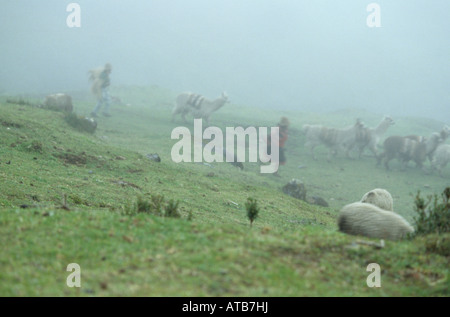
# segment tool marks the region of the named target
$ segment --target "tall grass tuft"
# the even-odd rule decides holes
[[[178,218],[182,217],[178,210],[179,201],[170,200],[166,202],[163,195],[151,195],[149,200],[144,199],[142,196],[138,196],[136,201],[133,205],[129,205],[124,208],[124,214],[129,215],[135,215],[141,213],[151,214],[162,217]]]
[[[176,218],[180,218],[181,216],[178,210],[179,201],[177,201],[175,202],[172,198],[171,200],[167,202],[165,209],[165,216],[168,217]]]

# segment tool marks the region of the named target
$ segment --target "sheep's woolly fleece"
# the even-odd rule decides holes
[[[404,238],[407,234],[415,232],[410,224],[401,216],[391,211],[384,210],[374,205],[360,202],[356,202],[345,206],[341,209],[338,220],[338,226],[340,231],[348,234],[365,236],[371,238],[375,238],[391,240],[398,240]]]

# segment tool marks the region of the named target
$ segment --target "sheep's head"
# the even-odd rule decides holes
[[[225,100],[225,103],[229,103],[230,101],[228,100],[228,96],[226,92],[224,90],[221,95],[221,98]]]
[[[433,133],[432,134],[429,138],[428,141],[434,143],[443,143],[441,142],[446,141],[441,137],[440,133],[435,133],[437,132]]]
[[[395,121],[389,116],[384,116],[383,122],[384,120],[390,127],[390,125],[394,125],[395,123]]]
[[[380,208],[386,210],[393,211],[393,200],[392,196],[387,190],[379,188],[377,188],[372,190],[367,193],[362,197],[361,202],[375,205]]]
[[[441,131],[440,134],[441,138],[445,141],[448,137],[450,134],[450,127],[446,125],[445,125]]]
[[[355,129],[360,130],[365,128],[365,126],[361,119],[359,118],[357,118],[354,126]]]
[[[446,140],[442,138],[440,133],[436,133],[435,131],[429,138],[425,138],[426,148],[427,155],[433,152],[434,152],[438,145],[444,142]]]

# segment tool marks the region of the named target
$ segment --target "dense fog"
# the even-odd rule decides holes
[[[373,112],[400,116],[424,116],[444,120],[450,117],[450,59],[449,22],[450,2],[446,0],[378,1],[381,27],[369,27],[367,6],[373,1],[297,0],[88,0],[71,1],[51,0],[36,1],[22,0],[0,0],[0,7],[0,94],[47,93],[89,89],[87,71],[109,61],[113,66],[112,85],[150,85],[156,85],[176,91],[192,91],[214,98],[225,90],[233,103],[282,109],[297,109],[301,111],[330,111],[343,108],[363,108]],[[65,9],[73,1],[81,7],[80,27],[68,27],[66,19],[71,13]]]

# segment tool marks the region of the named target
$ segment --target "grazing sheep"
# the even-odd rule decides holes
[[[303,131],[306,135],[305,147],[309,147],[313,158],[316,160],[314,152],[314,148],[318,145],[322,144],[326,146],[330,149],[327,160],[330,161],[332,154],[336,155],[339,150],[345,151],[347,157],[349,157],[350,144],[354,144],[357,134],[359,134],[363,127],[363,124],[358,119],[354,125],[343,129],[331,128],[325,127],[321,125],[309,125],[307,124],[303,126]]]
[[[391,195],[388,191],[384,189],[377,188],[365,193],[360,202],[363,203],[368,203],[376,206],[384,210],[391,211],[393,211],[393,199]]]
[[[413,227],[402,217],[394,212],[382,209],[369,203],[356,202],[345,206],[344,206],[339,213],[338,222],[339,231],[353,235],[361,235],[371,238],[375,238],[391,240],[398,240],[404,238],[409,234],[414,232]]]
[[[442,144],[437,147],[437,148],[433,157],[432,164],[433,171],[434,169],[438,169],[439,174],[441,177],[443,176],[442,171],[450,160],[450,145],[448,144]]]
[[[435,151],[439,145],[445,141],[445,138],[441,137],[444,135],[441,133],[434,132],[429,138],[422,137],[424,136],[410,135],[405,137],[418,142],[422,142],[426,144],[426,155],[431,162],[432,158]]]
[[[44,106],[49,109],[59,111],[72,112],[73,110],[72,100],[71,96],[68,95],[63,93],[56,93],[58,94],[54,94],[46,96],[44,103]]]
[[[364,127],[356,137],[355,143],[350,145],[352,149],[355,144],[359,151],[359,158],[361,158],[363,152],[366,147],[370,148],[369,149],[374,155],[376,158],[378,155],[377,146],[382,135],[386,132],[389,127],[395,123],[393,119],[389,116],[385,116],[382,120],[377,127],[373,128]]]
[[[425,140],[419,141],[407,137],[395,136],[391,136],[384,141],[384,152],[378,156],[377,161],[378,166],[385,157],[385,162],[384,164],[387,170],[389,170],[389,163],[393,158],[397,158],[402,164],[402,169],[404,169],[409,161],[412,160],[415,162],[418,167],[422,167],[427,155],[427,145]]]
[[[213,112],[218,110],[225,105],[228,101],[228,97],[225,92],[222,92],[222,95],[218,98],[214,100],[210,100],[201,95],[190,93],[183,93],[179,95],[176,99],[176,105],[172,112],[172,122],[174,121],[177,114],[181,114],[182,118],[186,122],[185,114],[192,113],[193,117],[197,119],[203,118],[208,124],[209,122],[209,118]]]

